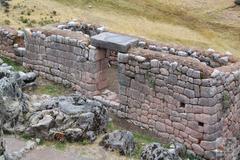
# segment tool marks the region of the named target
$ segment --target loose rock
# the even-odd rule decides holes
[[[141,160],[160,160],[158,159],[165,160],[180,160],[182,159],[178,156],[176,151],[169,150],[162,147],[161,144],[157,143],[153,143],[145,146],[143,151],[141,155]]]
[[[134,138],[132,133],[128,131],[115,131],[113,132],[108,134],[104,136],[101,142],[100,141],[100,145],[104,147],[104,148],[112,151],[117,150],[122,155],[127,155],[131,154],[134,150],[135,146]]]

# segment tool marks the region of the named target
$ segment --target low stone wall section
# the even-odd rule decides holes
[[[17,32],[13,29],[5,27],[1,27],[0,30],[0,50],[5,51],[6,56],[10,57],[14,57],[14,46],[17,35]]]
[[[173,139],[185,144],[188,148],[192,150],[196,153],[208,159],[236,159],[239,148],[239,141],[236,140],[239,135],[239,117],[238,119],[240,105],[239,104],[240,92],[239,88],[240,80],[239,63],[230,66],[214,69],[195,60],[189,57],[176,56],[142,49],[130,50],[128,54],[122,53],[118,53],[119,70],[119,79],[120,89],[119,97],[121,105],[119,109],[122,111],[122,116],[127,118],[136,125],[143,127],[157,134],[162,137]]]
[[[51,29],[45,30],[37,29],[33,31],[28,33],[25,38],[26,54],[24,57],[24,65],[34,70],[39,72],[40,75],[50,80],[67,85],[71,85],[84,94],[89,95],[94,95],[98,93],[98,91],[106,87],[107,83],[106,70],[108,66],[108,60],[105,53],[105,50],[97,49],[94,47],[89,45],[89,39],[80,33],[76,33],[66,32],[59,30],[49,30]]]

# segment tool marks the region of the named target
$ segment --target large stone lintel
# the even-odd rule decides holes
[[[107,49],[113,50],[121,52],[126,52],[132,47],[136,46],[138,42],[138,39],[133,37],[128,36],[114,33],[106,32],[104,32],[95,36],[91,37],[91,43],[93,46],[102,48]]]

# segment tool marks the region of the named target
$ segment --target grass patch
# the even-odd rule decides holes
[[[92,143],[89,141],[89,140],[85,139],[79,143],[82,145],[87,145]]]
[[[132,155],[131,155],[133,158],[140,159],[141,154],[145,145],[155,142],[156,142],[156,143],[160,141],[156,138],[152,137],[148,135],[144,135],[140,133],[136,132],[132,133],[134,134],[134,138],[136,142],[135,150],[134,151]]]
[[[111,132],[115,130],[120,130],[121,128],[117,126],[112,122],[109,122],[107,128],[108,132]]]
[[[23,133],[19,135],[21,136],[20,137],[25,140],[29,140],[33,138],[28,134],[24,133]]]
[[[56,142],[54,145],[54,147],[58,150],[64,151],[66,148],[67,144],[64,142]]]
[[[46,94],[52,96],[57,96],[61,95],[65,92],[66,88],[63,86],[59,84],[51,83],[50,84],[46,84],[41,86],[41,85],[37,87],[37,89],[33,92],[39,95]]]
[[[191,154],[187,154],[184,158],[183,156],[183,160],[202,160],[202,158],[195,156]]]
[[[20,71],[27,72],[27,69],[25,68],[20,64],[14,61],[9,58],[5,57],[1,55],[0,54],[0,58],[5,62],[3,63],[7,63],[7,64],[12,66],[13,67],[15,71]]]

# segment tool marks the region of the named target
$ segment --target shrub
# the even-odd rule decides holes
[[[31,15],[31,11],[28,11],[27,14],[29,17]]]
[[[28,19],[23,17],[22,15],[20,18],[20,20],[21,22],[26,24],[27,22],[28,24]]]
[[[8,20],[4,20],[4,24],[6,25],[10,25],[10,21]]]
[[[223,94],[223,101],[222,99],[223,110],[226,111],[228,110],[231,104],[231,99],[229,93],[230,92],[224,91]]]
[[[51,13],[55,16],[57,15],[57,12],[55,10]]]

